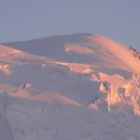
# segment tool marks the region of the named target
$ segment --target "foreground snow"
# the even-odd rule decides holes
[[[139,140],[140,138],[140,83],[140,74],[139,76],[140,67],[139,53],[134,48],[114,42],[104,37],[98,35],[84,34],[78,34],[76,35],[62,36],[39,39],[23,42],[8,43],[4,45],[0,45],[0,138],[8,140],[88,140]]]

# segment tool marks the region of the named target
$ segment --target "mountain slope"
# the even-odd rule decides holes
[[[1,111],[6,114],[14,133],[15,139],[26,140],[38,139],[42,140],[46,139],[53,140],[62,140],[71,139],[83,140],[87,139],[91,140],[106,139],[110,140],[111,139],[121,140],[130,138],[136,140],[140,138],[139,131],[139,126],[137,125],[140,121],[139,117],[140,115],[140,75],[139,77],[140,65],[139,52],[133,48],[113,41],[103,36],[90,34],[77,34],[75,35],[67,35],[31,40],[23,42],[6,43],[0,46],[0,91],[2,102]],[[132,127],[132,121],[134,124]]]

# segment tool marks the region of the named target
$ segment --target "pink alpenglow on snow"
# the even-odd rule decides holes
[[[133,140],[140,140],[140,66],[140,53],[132,47],[118,43],[100,35],[88,34],[76,34],[72,35],[58,36],[40,39],[36,39],[27,41],[9,43],[0,45],[0,113],[5,123],[0,123],[0,133],[2,127],[13,140],[93,140],[122,140],[126,139]],[[5,118],[6,115],[7,121]]]

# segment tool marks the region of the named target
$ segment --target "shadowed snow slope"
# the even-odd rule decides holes
[[[138,140],[140,137],[139,126],[136,124],[140,123],[140,54],[136,49],[113,41],[103,36],[90,34],[77,34],[73,35],[68,35],[51,37],[20,42],[7,43],[0,45],[0,94],[2,98],[1,107],[1,111],[6,114],[12,129],[16,140],[42,140],[46,139],[51,140],[109,140],[122,140],[130,138],[132,140]]]

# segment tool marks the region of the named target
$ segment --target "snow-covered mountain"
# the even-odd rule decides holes
[[[10,140],[91,140],[122,140],[126,139],[133,140],[140,140],[140,73],[140,53],[132,47],[118,43],[100,35],[86,34],[76,34],[74,35],[70,35],[58,36],[40,39],[36,39],[22,42],[16,42],[1,44],[0,47],[0,102],[1,106],[0,111],[0,117],[3,118],[4,122],[0,122],[0,131],[3,132],[1,129],[6,128],[5,133],[2,134],[3,139]]]

